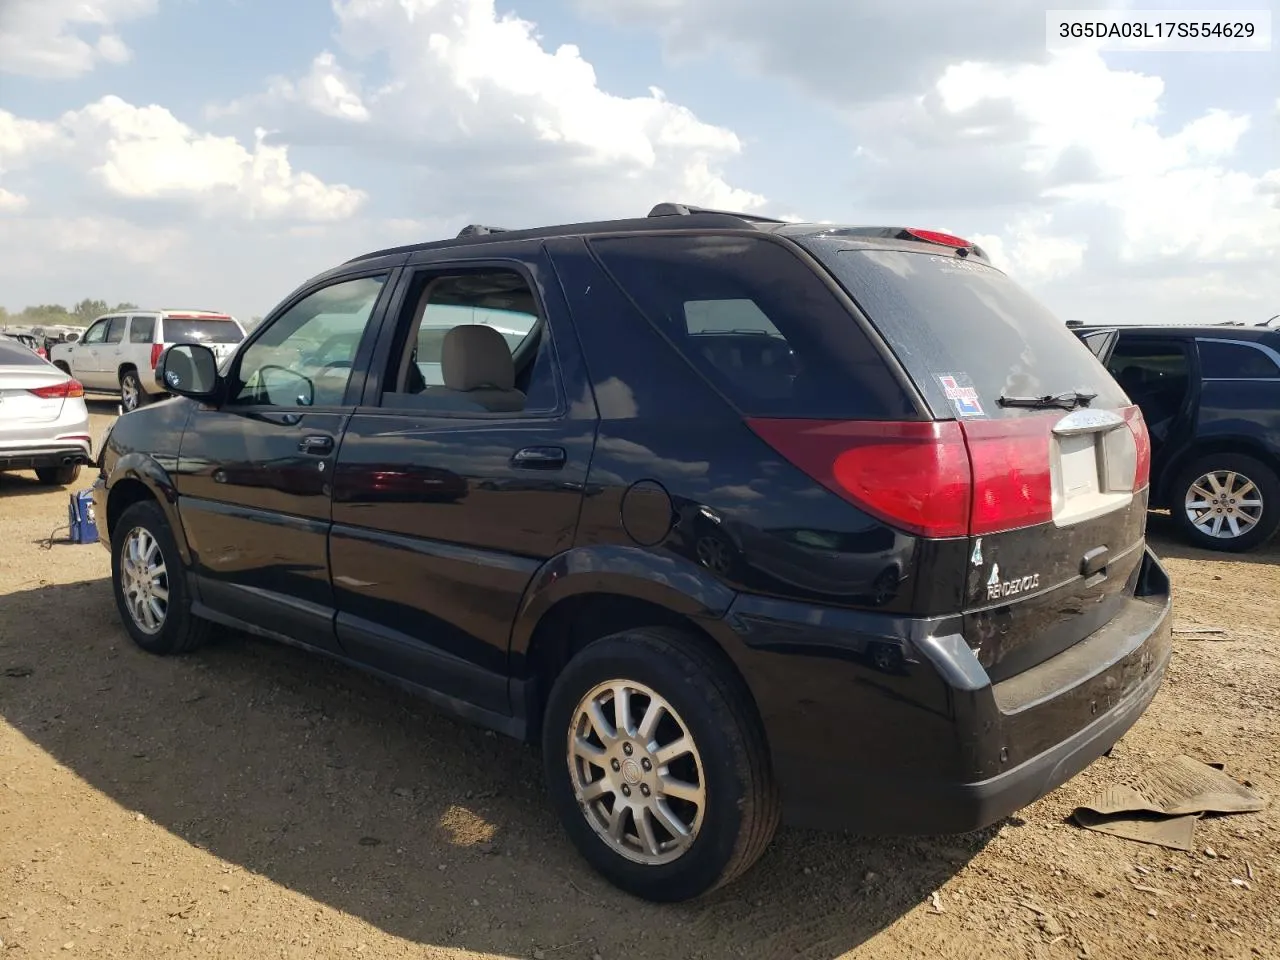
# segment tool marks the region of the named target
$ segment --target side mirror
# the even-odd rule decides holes
[[[216,356],[209,347],[199,344],[177,344],[166,350],[159,359],[156,370],[157,378],[168,392],[198,400],[211,400],[218,394],[219,382]]]

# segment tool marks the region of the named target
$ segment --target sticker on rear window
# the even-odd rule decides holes
[[[963,374],[938,375],[939,381],[943,388],[947,399],[951,401],[958,415],[962,417],[980,417],[985,415],[976,390],[971,384],[968,377]]]

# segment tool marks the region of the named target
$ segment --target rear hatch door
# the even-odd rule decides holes
[[[975,258],[958,256],[953,248],[911,243],[871,244],[822,235],[800,241],[825,264],[877,328],[938,419],[961,421],[974,478],[966,569],[965,618],[966,637],[994,682],[1030,668],[1088,636],[1118,613],[1133,594],[1143,550],[1149,449],[1141,416],[1090,349],[1042,305],[1001,272]],[[1105,337],[1093,346],[1109,350]]]
[[[219,365],[236,350],[244,335],[240,326],[231,316],[219,315],[175,315],[164,316],[161,334],[166,347],[178,343],[197,343],[207,346],[214,353]]]

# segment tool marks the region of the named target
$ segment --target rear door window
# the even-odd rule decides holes
[[[880,420],[915,419],[917,415],[907,394],[864,330],[817,274],[788,248],[767,239],[746,236],[703,235],[606,238],[590,242],[605,269],[685,359],[746,416]]]
[[[109,344],[117,344],[123,342],[126,322],[126,317],[114,317],[109,320],[106,333],[105,342]]]
[[[802,240],[828,267],[886,339],[938,416],[1016,417],[1044,412],[999,405],[1000,397],[1038,397],[1076,392],[1095,394],[1094,407],[1123,406],[1126,399],[1089,348],[1043,305],[999,270],[980,262],[924,251],[864,247],[832,238],[810,237]]]

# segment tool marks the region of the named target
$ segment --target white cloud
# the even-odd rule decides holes
[[[98,62],[121,63],[130,59],[130,51],[120,36],[111,29],[114,24],[154,13],[158,0],[3,0],[0,4],[0,72],[50,78],[68,78],[80,76],[94,69]]]
[[[110,95],[76,111],[68,111],[56,123],[21,119],[0,110],[0,176],[9,164],[28,161],[35,156],[61,156],[76,170],[86,173],[110,195],[133,201],[169,200],[192,204],[207,215],[251,219],[341,220],[352,216],[366,200],[365,192],[342,184],[328,185],[311,173],[292,169],[286,147],[266,144],[264,131],[258,131],[251,149],[235,138],[198,132],[158,105],[139,107]]]
[[[28,200],[25,196],[11,192],[0,186],[0,215],[12,214],[20,212],[26,208],[28,204]]]
[[[275,78],[263,93],[211,112],[257,116],[276,130],[285,142],[323,142],[359,146],[429,173],[436,203],[519,224],[557,216],[601,216],[644,213],[653,202],[670,199],[733,209],[759,209],[765,198],[729,183],[722,167],[742,150],[734,132],[703,121],[653,87],[642,96],[619,96],[601,89],[593,67],[573,44],[545,50],[531,22],[496,12],[493,0],[334,0],[339,45],[356,64],[378,63],[390,80],[367,90],[360,74],[327,51],[315,59],[307,75],[295,81]]]

